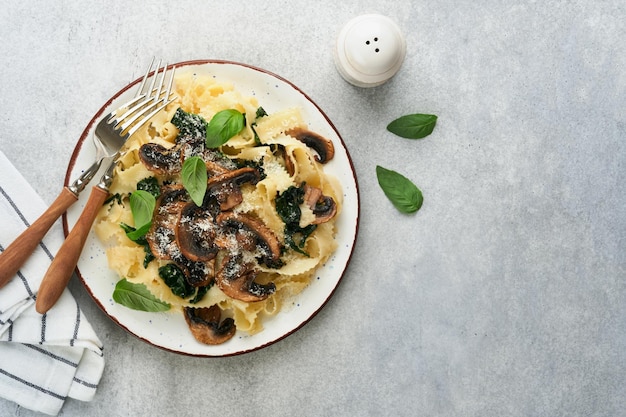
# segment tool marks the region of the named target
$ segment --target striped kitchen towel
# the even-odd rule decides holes
[[[43,315],[36,312],[35,303],[37,290],[51,260],[63,241],[63,234],[59,220],[51,229],[33,254],[12,280],[0,289],[0,396],[12,401],[26,408],[51,415],[57,415],[67,398],[72,398],[89,402],[94,396],[104,368],[102,344],[67,288],[55,306]],[[46,205],[5,156],[0,151],[0,217],[2,224],[0,231],[0,250],[4,250],[14,239],[46,209]]]

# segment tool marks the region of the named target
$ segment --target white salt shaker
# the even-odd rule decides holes
[[[347,82],[359,87],[374,87],[382,84],[395,75],[402,65],[406,52],[406,42],[398,26],[390,18],[377,14],[365,14],[356,17],[346,23],[339,33],[334,53],[335,63],[338,71]]]

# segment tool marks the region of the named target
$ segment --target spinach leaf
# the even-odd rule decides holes
[[[243,128],[245,124],[245,119],[243,114],[237,110],[233,109],[227,109],[216,113],[209,122],[206,129],[206,146],[209,148],[216,148],[224,144],[232,137],[238,134]]]
[[[188,283],[182,270],[176,264],[170,263],[159,268],[158,273],[165,283],[171,290],[176,295],[182,298],[186,298],[194,294],[195,288]]]
[[[383,191],[387,197],[398,210],[404,213],[413,213],[421,208],[423,201],[423,197],[421,192],[409,179],[394,171],[386,169],[380,166],[376,166],[376,171],[378,182]]]
[[[258,107],[256,111],[256,115],[255,120],[251,125],[251,128],[253,132],[254,136],[255,143],[256,145],[260,145],[261,143],[260,138],[257,133],[255,127],[256,129],[257,124],[256,120],[260,118],[268,115],[266,111],[265,111],[263,107]]]
[[[304,183],[299,187],[291,186],[281,194],[277,195],[275,202],[277,212],[285,224],[284,232],[285,238],[285,242],[289,247],[297,252],[307,256],[309,255],[303,249],[307,239],[312,232],[316,229],[317,225],[312,224],[302,228],[299,224],[301,216],[300,204],[304,203]]]
[[[309,256],[309,254],[303,249],[307,239],[311,233],[317,229],[317,225],[313,224],[307,226],[303,228],[300,227],[298,223],[286,225],[285,230],[285,243],[292,249],[304,255]]]
[[[276,197],[275,202],[277,212],[285,224],[299,223],[301,215],[300,204],[304,203],[304,189],[295,186],[291,186]]]
[[[116,193],[112,195],[111,195],[104,201],[103,206],[109,204],[112,206],[115,203],[122,205],[122,198],[121,194],[117,193]]]
[[[156,259],[155,255],[152,252],[150,247],[147,241],[145,245],[143,245],[145,254],[143,264],[143,268],[147,268],[149,264],[152,260]]]
[[[171,123],[175,125],[179,130],[178,136],[204,137],[206,136],[206,130],[207,122],[202,116],[186,112],[180,108],[178,108],[172,118]]]
[[[183,185],[196,205],[201,207],[207,188],[207,181],[208,177],[207,172],[206,165],[203,159],[198,156],[193,156],[185,160],[182,167],[181,176]]]
[[[215,282],[213,281],[212,280],[210,284],[205,286],[199,287],[198,288],[195,295],[192,299],[189,300],[189,303],[194,304],[199,303],[208,292]]]
[[[387,125],[387,130],[401,137],[411,139],[421,139],[431,134],[435,126],[437,119],[437,115],[423,114],[411,114],[400,117]]]
[[[138,182],[136,186],[137,190],[145,191],[151,194],[157,199],[161,194],[160,187],[157,178],[153,176],[142,179]]]
[[[149,312],[155,312],[166,311],[170,309],[170,304],[162,301],[155,297],[147,288],[144,284],[138,284],[129,282],[125,277],[116,284],[112,297],[114,301],[131,309]]]

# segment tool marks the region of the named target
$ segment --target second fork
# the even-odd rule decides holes
[[[13,278],[32,253],[54,223],[69,207],[77,201],[80,194],[99,169],[104,158],[113,156],[122,145],[123,141],[119,135],[117,140],[107,143],[93,139],[96,146],[96,157],[94,163],[88,168],[69,186],[63,188],[59,195],[44,213],[8,246],[0,255],[0,289]],[[106,116],[99,124],[108,123],[119,117],[119,120],[130,120],[130,116],[154,101],[155,97],[160,99],[164,91],[162,87],[165,82],[166,65],[160,70],[160,62],[156,68],[149,86],[146,85],[154,64],[154,59],[145,74],[134,98]],[[160,72],[161,76],[160,82],[157,86],[156,79]],[[173,78],[173,74],[170,78],[170,85]],[[121,116],[117,114],[124,112]]]
[[[87,202],[81,214],[51,263],[40,285],[36,301],[36,310],[41,314],[46,313],[58,300],[70,279],[74,271],[92,225],[99,210],[109,195],[109,190],[113,177],[113,171],[117,164],[121,151],[118,150],[98,184],[94,186]],[[105,118],[96,128],[96,132],[100,128],[100,135],[113,137],[123,143],[154,116],[175,100],[170,94],[173,78],[173,68],[169,84],[164,90],[167,66],[164,66],[159,85],[154,89],[154,82],[149,89],[150,93],[157,91],[148,97],[147,101],[135,106],[121,116]],[[159,71],[155,71],[154,79],[155,81]]]

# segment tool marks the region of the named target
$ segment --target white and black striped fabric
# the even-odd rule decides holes
[[[0,396],[29,409],[51,415],[57,415],[67,398],[90,401],[94,396],[104,368],[102,344],[69,291],[65,290],[60,300],[48,313],[42,315],[36,312],[34,304],[38,287],[53,256],[61,245],[64,236],[58,221],[37,248],[35,252],[14,278],[0,290]],[[46,205],[4,155],[0,151],[0,250],[4,250],[18,235],[46,209]]]

